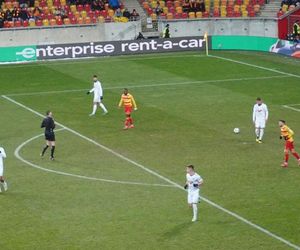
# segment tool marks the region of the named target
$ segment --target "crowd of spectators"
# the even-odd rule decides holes
[[[205,7],[205,3],[204,0],[184,0],[182,4],[182,8],[183,12],[187,13],[194,12],[204,12],[206,11]],[[158,16],[162,14],[163,13],[163,9],[159,1],[157,1],[156,6],[153,10],[154,13]]]
[[[93,11],[104,11],[109,5],[109,8],[114,10],[114,17],[121,18],[126,18],[130,21],[135,21],[139,19],[139,15],[134,8],[131,13],[128,9],[124,9],[122,3],[118,0],[67,0],[66,5],[56,5],[50,10],[51,18],[58,18],[62,19],[69,18],[70,7],[71,5],[82,6],[89,5],[92,12]],[[5,21],[12,22],[18,21],[23,22],[25,21],[32,22],[46,18],[48,13],[44,13],[44,9],[43,7],[47,6],[47,0],[41,0],[39,6],[36,6],[36,0],[18,0],[18,6],[12,5],[12,8],[6,8],[5,11],[1,8],[0,9],[0,29],[4,26]],[[0,6],[1,7],[4,0],[0,0]]]

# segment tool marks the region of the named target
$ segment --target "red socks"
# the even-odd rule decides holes
[[[295,152],[294,154],[293,152],[293,156],[298,160],[300,159],[299,155],[297,155],[299,154]]]
[[[285,162],[288,162],[289,158],[289,154],[285,154]]]

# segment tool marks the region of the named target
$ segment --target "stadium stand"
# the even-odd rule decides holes
[[[178,0],[157,1],[147,0],[142,3],[143,7],[148,14],[153,20],[162,19],[185,19],[187,18],[192,19],[197,18],[220,17],[224,18],[228,17],[230,18],[239,17],[255,17],[260,15],[261,9],[265,4],[265,0]]]
[[[124,6],[123,4],[116,0],[110,0],[109,2],[105,0],[78,0],[76,1],[72,0],[68,1],[64,0],[29,0],[31,1],[24,0],[14,1],[6,0],[1,2],[0,19],[0,27],[7,28],[51,26],[72,25],[80,25],[96,23],[113,22],[125,22],[138,20],[139,14],[134,10],[130,13]]]
[[[300,0],[283,0],[281,3],[281,5],[279,10],[277,14],[278,18],[279,17],[290,11],[294,10],[297,6],[300,6]]]

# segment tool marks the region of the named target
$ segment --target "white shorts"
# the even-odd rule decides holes
[[[93,102],[95,102],[100,103],[101,101],[101,96],[99,95],[94,95],[94,99]]]
[[[258,128],[265,128],[266,122],[265,120],[256,120],[255,123],[255,127]]]
[[[188,196],[187,201],[188,199],[188,204],[192,204],[200,202],[199,201],[199,190],[195,190],[197,191],[190,191],[188,192]]]
[[[3,176],[3,165],[0,164],[0,176]]]

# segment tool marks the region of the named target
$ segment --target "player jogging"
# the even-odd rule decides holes
[[[256,141],[258,143],[262,143],[262,139],[264,134],[264,131],[269,114],[268,113],[268,109],[266,104],[264,103],[263,103],[262,99],[258,97],[256,100],[256,103],[253,108],[253,122],[255,127]]]
[[[284,167],[288,167],[289,153],[290,150],[293,155],[298,161],[298,165],[300,166],[300,159],[299,154],[295,151],[294,146],[294,138],[293,140],[294,132],[285,124],[287,123],[283,120],[279,120],[279,125],[281,132],[280,139],[282,139],[282,137],[285,141],[285,150],[284,148],[285,159],[281,166]]]
[[[199,175],[195,172],[194,167],[193,165],[190,165],[186,167],[186,173],[187,171],[186,178],[186,183],[184,187],[186,189],[187,189],[188,194],[188,198],[187,198],[189,206],[190,207],[191,207],[193,211],[193,215],[192,222],[195,222],[197,219],[198,213],[198,209],[197,205],[199,201],[200,196],[199,195],[200,187],[203,183],[203,180],[200,175]]]
[[[137,106],[133,96],[129,93],[127,88],[125,88],[120,100],[119,104],[119,108],[123,106],[124,107],[125,115],[126,115],[125,124],[124,128],[125,130],[129,128],[134,128],[133,120],[131,116],[131,114],[133,110],[137,110]]]
[[[41,126],[41,128],[45,128],[45,132],[44,133],[45,135],[46,145],[43,149],[41,155],[42,158],[49,146],[51,146],[51,153],[50,160],[54,160],[55,142],[55,133],[54,135],[55,123],[53,117],[52,117],[53,115],[51,111],[47,111],[46,113],[46,117],[43,120]]]
[[[2,147],[0,147],[0,182],[4,189],[4,191],[7,191],[8,187],[8,186],[5,180],[4,181],[3,171],[4,173],[4,168],[3,159],[6,158],[6,154],[4,148]],[[0,188],[0,192],[2,192],[1,190]]]
[[[94,75],[93,78],[93,88],[87,92],[87,94],[94,93],[93,106],[93,110],[91,114],[89,115],[91,116],[95,115],[97,108],[98,104],[101,107],[104,112],[104,114],[107,114],[108,112],[106,108],[102,102],[103,98],[103,91],[102,86],[99,80],[98,80],[96,75]]]

